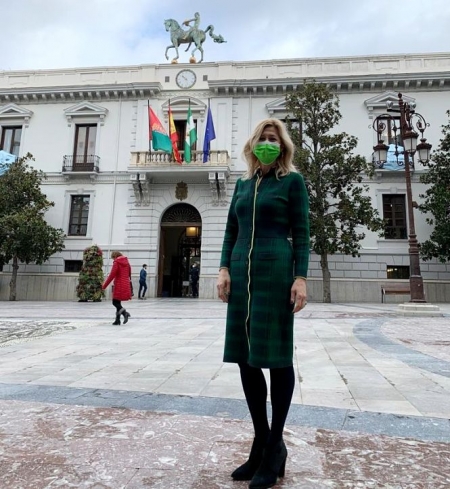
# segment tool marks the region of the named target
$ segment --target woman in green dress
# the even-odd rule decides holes
[[[293,165],[294,146],[283,123],[277,119],[265,119],[258,124],[244,147],[243,154],[248,166],[247,172],[237,181],[229,210],[223,245],[217,286],[219,298],[228,303],[224,356],[224,361],[238,363],[244,392],[252,419],[255,435],[249,459],[231,474],[234,480],[250,480],[250,489],[272,488],[279,476],[284,476],[287,451],[282,438],[282,433],[291,402],[295,383],[293,364],[293,334],[294,314],[306,306],[306,280],[309,257],[309,202],[304,180]],[[272,411],[272,421],[269,428],[266,406],[268,390],[262,368],[269,368]]]

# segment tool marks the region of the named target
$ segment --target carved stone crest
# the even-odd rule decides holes
[[[176,198],[181,201],[186,199],[188,195],[188,186],[185,182],[181,181],[176,184],[175,195]]]

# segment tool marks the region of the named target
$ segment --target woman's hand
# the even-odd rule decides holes
[[[291,302],[294,306],[293,311],[294,314],[298,312],[306,306],[307,302],[306,297],[307,299],[306,288],[306,280],[301,278],[296,278],[291,288]]]
[[[229,297],[231,281],[228,269],[222,268],[219,272],[217,283],[218,297],[224,302],[228,303],[228,297]]]

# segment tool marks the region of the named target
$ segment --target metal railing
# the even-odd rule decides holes
[[[130,166],[133,167],[154,167],[179,166],[179,163],[176,162],[172,154],[161,151],[153,151],[151,152],[145,151],[139,152],[132,152]],[[210,151],[208,161],[203,163],[204,152],[196,150],[192,152],[191,163],[184,162],[184,151],[180,151],[180,155],[182,159],[182,165],[191,166],[199,166],[210,167],[225,166],[229,165],[229,158],[227,150],[218,150]]]
[[[95,155],[65,155],[63,158],[63,163],[62,172],[94,172],[98,173],[99,169],[100,157]]]

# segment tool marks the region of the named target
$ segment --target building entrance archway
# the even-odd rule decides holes
[[[172,206],[166,210],[161,219],[158,270],[158,286],[157,293],[158,297],[190,297],[192,293],[189,281],[191,268],[194,262],[200,267],[201,251],[201,239],[202,223],[200,214],[195,207],[189,204],[181,203]]]

